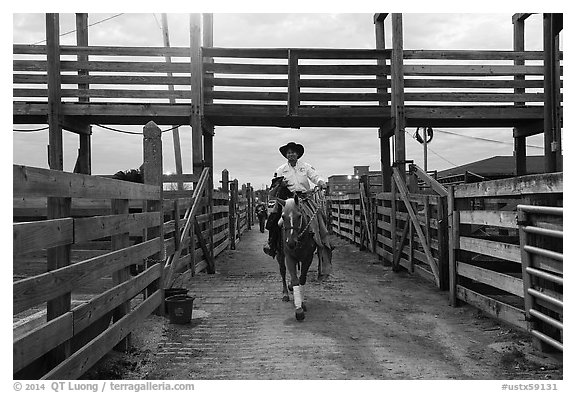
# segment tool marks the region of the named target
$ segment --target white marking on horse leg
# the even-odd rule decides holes
[[[294,286],[293,289],[294,300],[294,304],[296,308],[301,308],[302,306],[302,299],[301,290],[300,286]]]

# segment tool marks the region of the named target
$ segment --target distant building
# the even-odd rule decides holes
[[[369,166],[354,166],[352,175],[333,175],[328,177],[328,190],[331,195],[340,195],[359,192],[359,182],[363,176],[367,176],[370,187],[370,193],[376,193],[381,191],[381,171],[369,171]]]
[[[438,172],[437,179],[440,183],[447,184],[468,183],[506,178],[515,177],[515,156],[495,156],[490,158],[474,162]],[[545,156],[526,156],[526,168],[527,174],[534,174],[545,173]]]

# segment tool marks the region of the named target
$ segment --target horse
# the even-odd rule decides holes
[[[290,277],[290,286],[292,287],[295,307],[295,316],[298,321],[302,321],[305,317],[306,306],[304,296],[304,287],[306,283],[308,271],[312,263],[317,246],[314,238],[314,234],[310,228],[311,219],[309,219],[300,206],[300,198],[297,194],[292,198],[284,199],[276,199],[282,205],[281,224],[282,230],[281,234],[282,244],[277,259],[280,265],[281,274],[283,279],[283,291],[284,295],[283,300],[289,301],[288,292],[286,286],[286,270],[288,270]],[[301,274],[298,274],[298,266]]]
[[[261,234],[262,233],[264,233],[265,226],[265,222],[268,216],[267,209],[266,205],[262,204],[259,204],[256,209],[256,214],[259,221],[259,226]]]

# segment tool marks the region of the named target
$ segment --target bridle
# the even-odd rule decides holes
[[[298,244],[302,238],[306,233],[312,222],[314,217],[316,216],[321,205],[319,204],[313,212],[306,225],[300,230],[303,221],[301,218],[299,227],[291,226],[283,227],[284,231],[291,230],[297,230],[296,243]],[[320,190],[317,186],[313,191],[305,197],[306,199],[311,197]],[[301,212],[301,216],[305,216],[305,214]],[[298,194],[294,193],[294,197]]]

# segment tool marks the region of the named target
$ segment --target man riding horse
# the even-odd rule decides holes
[[[322,189],[326,187],[326,183],[311,165],[299,160],[304,153],[304,146],[294,142],[290,142],[279,148],[280,153],[287,159],[286,163],[277,168],[272,181],[270,196],[275,198],[286,199],[298,194],[303,195],[302,202],[303,209],[311,221],[310,228],[314,234],[314,239],[319,249],[323,250],[321,261],[321,271],[323,276],[328,276],[331,271],[331,255],[332,247],[330,243],[325,214],[318,206],[316,201],[305,195],[310,192],[310,181]],[[278,202],[269,216],[266,227],[269,231],[268,243],[264,248],[264,253],[274,257],[278,251],[278,240],[280,236],[280,228],[278,224],[282,209]]]

